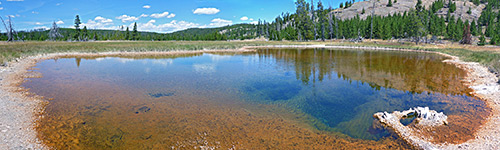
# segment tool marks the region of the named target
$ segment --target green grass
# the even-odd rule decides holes
[[[101,52],[122,51],[133,52],[156,51],[189,50],[218,49],[235,49],[247,46],[280,45],[305,45],[320,44],[331,45],[354,46],[377,47],[399,48],[441,52],[452,55],[457,56],[466,61],[479,62],[497,72],[500,72],[500,50],[496,51],[481,49],[483,47],[461,48],[432,48],[431,45],[417,45],[410,43],[402,44],[398,43],[380,42],[376,43],[370,42],[359,43],[341,42],[292,42],[270,41],[234,41],[230,42],[224,41],[165,41],[161,42],[143,41],[112,41],[108,42],[24,42],[0,43],[0,62],[4,63],[16,58],[40,54],[63,52]]]
[[[117,41],[111,42],[24,42],[4,43],[0,44],[0,62],[7,62],[15,58],[26,56],[41,54],[63,52],[100,52],[123,51],[131,52],[154,51],[188,50],[218,49],[231,49],[240,48],[244,46],[250,46],[265,45],[267,42],[229,42],[213,41],[191,42],[179,42],[175,41],[161,42],[135,41],[127,41],[125,42]]]

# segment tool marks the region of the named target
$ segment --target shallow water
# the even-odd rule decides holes
[[[436,142],[462,142],[469,139],[488,114],[485,103],[468,95],[470,90],[461,83],[465,72],[449,64],[442,63],[444,57],[432,54],[410,52],[310,49],[263,49],[256,52],[240,53],[205,53],[141,57],[77,57],[48,60],[38,63],[34,70],[43,74],[43,78],[31,78],[22,85],[34,93],[51,99],[44,118],[40,120],[38,130],[44,143],[55,148],[90,149],[143,149],[188,148],[203,146],[226,149],[231,147],[247,149],[306,148],[409,148],[404,144],[374,122],[372,115],[376,112],[385,111],[404,110],[418,106],[426,106],[449,115],[450,124],[428,134],[436,137]]]

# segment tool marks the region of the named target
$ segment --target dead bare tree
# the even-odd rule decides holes
[[[371,16],[371,23],[370,27],[371,25],[370,34],[370,40],[374,39],[373,38],[373,27],[374,21],[375,7],[375,1],[373,0],[373,4]]]
[[[328,20],[329,30],[329,34],[331,39],[333,39],[333,32],[334,34],[333,25],[334,27],[333,22],[333,13],[331,13],[332,8],[330,7],[328,10],[327,17],[328,15],[328,19],[327,22]]]
[[[472,39],[470,30],[470,26],[468,23],[466,26],[465,25],[463,30],[464,30],[463,38],[460,43],[463,44],[470,44],[472,43]]]
[[[8,39],[7,41],[10,42],[14,41],[14,36],[15,32],[12,25],[12,21],[10,16],[8,17],[9,19],[7,23],[6,23],[4,19],[0,16],[0,18],[6,30],[7,35]]]
[[[59,32],[59,28],[57,26],[56,22],[53,22],[53,25],[51,29],[50,28],[49,36],[50,40],[54,41],[58,39],[57,38],[63,37]]]

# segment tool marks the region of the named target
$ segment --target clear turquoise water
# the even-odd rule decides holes
[[[240,103],[247,105],[269,105],[284,108],[292,114],[304,114],[310,116],[307,124],[321,131],[339,132],[354,138],[370,140],[377,140],[391,135],[387,131],[373,127],[374,120],[372,116],[375,112],[401,110],[419,106],[426,106],[449,115],[473,115],[477,113],[484,113],[485,106],[483,102],[468,95],[469,90],[460,81],[466,73],[450,64],[441,63],[444,57],[431,54],[408,52],[370,51],[356,50],[297,49],[264,49],[256,52],[242,53],[204,53],[180,56],[163,56],[135,58],[104,57],[98,58],[65,58],[42,61],[36,67],[43,77],[30,79],[23,86],[35,93],[47,97],[54,98],[47,107],[48,118],[56,118],[63,115],[72,115],[86,120],[100,115],[80,113],[86,108],[103,106],[120,107],[115,111],[123,111],[112,116],[116,117],[124,114],[148,112],[154,113],[157,108],[153,107],[135,109],[138,105],[147,106],[155,101],[179,101],[188,102],[192,101],[193,105],[204,105],[199,101],[194,101],[192,97],[199,97],[207,101],[217,102],[221,105]],[[110,95],[121,95],[112,99]]]

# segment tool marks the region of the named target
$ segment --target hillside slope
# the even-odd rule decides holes
[[[172,40],[237,40],[252,39],[256,37],[257,26],[253,24],[236,24],[222,27],[212,28],[192,28],[171,33],[166,34],[167,39]]]
[[[399,0],[390,7],[387,6],[389,0],[368,0],[366,1],[356,2],[346,9],[340,8],[333,11],[336,15],[338,17],[342,19],[349,19],[354,17],[358,15],[363,19],[370,15],[374,9],[373,5],[375,2],[375,10],[374,14],[378,16],[386,16],[390,14],[403,13],[412,9],[414,9],[417,2],[417,0]],[[459,17],[463,20],[470,20],[468,21],[477,20],[480,16],[482,11],[486,6],[485,4],[481,4],[477,6],[468,0],[457,0],[452,2],[456,3],[456,11],[450,14],[453,16]],[[449,8],[447,8],[448,4],[448,0],[445,0],[444,8],[442,8],[435,13],[441,16],[446,16]],[[422,3],[425,8],[430,8],[431,6],[436,0],[422,0]],[[471,8],[471,14],[466,13]],[[361,14],[363,9],[365,9],[365,14]]]

